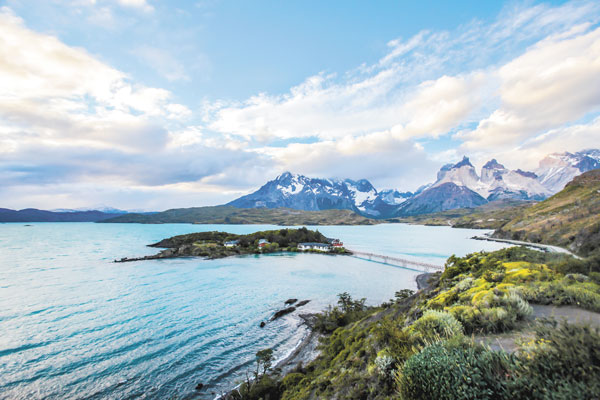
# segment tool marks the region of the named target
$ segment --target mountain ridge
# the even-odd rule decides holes
[[[600,168],[600,150],[590,149],[574,153],[552,154],[540,161],[540,167],[534,172],[520,169],[510,170],[494,158],[484,164],[479,175],[467,155],[456,163],[443,165],[437,173],[435,182],[421,186],[416,192],[402,192],[396,189],[377,190],[368,180],[334,179],[313,178],[288,172],[280,175],[254,192],[227,203],[237,208],[274,208],[285,207],[304,210],[348,209],[366,217],[380,219],[411,216],[455,209],[475,207],[493,201],[508,200],[540,201],[549,197],[565,186],[567,178],[576,176],[590,168]],[[547,160],[559,160],[558,164]],[[544,186],[543,182],[549,182],[548,186]]]

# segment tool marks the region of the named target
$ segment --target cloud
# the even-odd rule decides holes
[[[185,67],[167,51],[165,50],[149,46],[143,46],[133,51],[136,56],[142,59],[154,70],[169,81],[176,81],[180,80],[189,81],[190,79],[185,70]]]
[[[179,128],[188,133],[192,128],[184,128],[191,111],[184,105],[172,102],[173,95],[168,90],[144,86],[135,82],[126,74],[104,63],[83,49],[68,46],[53,36],[37,33],[25,27],[23,21],[5,7],[0,10],[0,180],[0,186],[17,191],[22,187],[60,185],[68,181],[71,186],[95,184],[119,187],[133,186],[147,188],[199,183],[205,177],[215,175],[232,167],[246,169],[259,164],[260,155],[249,152],[209,136],[205,138],[200,135],[194,140],[177,134]]]
[[[147,0],[116,0],[117,3],[122,6],[127,7],[136,8],[141,10],[145,12],[150,12],[154,11],[154,10],[153,6],[149,5]]]
[[[90,146],[127,148],[131,151],[145,151],[163,146],[167,135],[166,130],[158,125],[157,119],[183,119],[191,113],[185,106],[171,102],[172,93],[164,89],[148,87],[131,82],[127,75],[99,61],[83,49],[69,47],[54,37],[33,32],[25,27],[22,20],[11,13],[6,7],[0,10],[0,114],[8,125],[21,132],[28,132],[29,137],[56,145],[69,143],[84,143]]]
[[[433,179],[439,165],[465,153],[479,164],[494,156],[511,168],[530,168],[548,152],[580,149],[596,142],[600,131],[600,27],[600,3],[582,0],[557,6],[516,4],[506,7],[494,22],[470,21],[451,31],[424,30],[409,38],[389,40],[387,52],[371,64],[363,64],[349,71],[323,72],[309,76],[281,93],[259,93],[242,100],[203,98],[198,111],[176,101],[171,90],[146,86],[82,48],[71,47],[50,35],[33,32],[7,8],[0,9],[0,192],[30,197],[31,201],[77,202],[62,193],[71,193],[86,202],[83,188],[99,187],[98,196],[131,202],[137,192],[145,205],[189,206],[203,203],[202,190],[207,191],[206,199],[225,199],[250,190],[285,170],[321,177],[368,178],[379,187],[395,187],[409,191]],[[169,82],[192,82],[194,67],[182,64],[161,41],[159,46],[145,44],[131,51]],[[85,2],[94,7],[96,17],[108,25],[116,15],[117,0]],[[150,12],[153,6],[145,1],[119,1],[120,6]],[[52,201],[36,186],[56,195]]]
[[[550,37],[538,43],[522,55],[501,67],[498,71],[498,76],[501,82],[499,93],[502,105],[488,117],[482,120],[474,130],[462,132],[457,136],[465,141],[464,149],[475,150],[496,147],[514,147],[544,132],[580,118],[591,112],[597,112],[600,108],[600,28],[587,31],[588,24],[574,27],[570,32]]]

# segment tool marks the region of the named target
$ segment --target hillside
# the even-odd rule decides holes
[[[101,221],[107,223],[144,223],[149,224],[172,223],[219,224],[270,224],[283,226],[298,225],[367,225],[377,223],[377,221],[365,218],[349,210],[336,210],[308,211],[279,208],[274,209],[258,208],[247,209],[230,206],[215,206],[211,207],[201,207],[173,209],[153,214],[129,214]]]
[[[592,170],[576,177],[561,191],[548,199],[528,208],[520,215],[498,229],[494,235],[498,237],[556,245],[567,248],[574,252],[584,256],[600,251],[600,170]]]
[[[81,211],[49,211],[30,208],[29,209],[15,210],[0,208],[0,222],[96,222],[114,217],[121,214],[113,213],[109,213],[97,210]]]
[[[245,382],[226,396],[226,400],[382,399],[591,399],[600,397],[600,331],[597,318],[592,326],[579,325],[586,314],[597,317],[600,310],[600,275],[597,268],[569,257],[520,248],[510,248],[490,253],[477,253],[448,259],[444,273],[430,276],[427,287],[415,294],[408,290],[397,292],[396,298],[376,308],[365,307],[364,300],[354,300],[346,293],[340,294],[338,305],[314,317],[313,328],[322,334],[319,357],[307,364],[298,364],[291,373],[279,374],[277,368],[270,374],[264,355],[270,353],[268,348],[257,353],[257,363],[266,362],[263,374],[256,373],[256,381]],[[543,310],[570,311],[572,318],[559,324],[543,319]],[[501,341],[509,345],[506,351],[487,347]]]

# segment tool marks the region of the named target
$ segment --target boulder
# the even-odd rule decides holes
[[[276,312],[271,319],[271,320],[275,320],[281,317],[290,313],[294,312],[297,309],[294,307],[289,307],[284,309],[283,309]]]

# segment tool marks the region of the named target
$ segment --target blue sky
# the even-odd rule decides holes
[[[368,178],[378,187],[411,190],[434,179],[437,168],[468,154],[478,167],[493,156],[509,167],[534,170],[542,156],[555,151],[574,151],[599,145],[600,65],[600,7],[596,2],[402,1],[361,2],[357,1],[215,1],[91,0],[51,1],[11,0],[0,2],[0,191],[3,207],[67,208],[106,205],[130,209],[154,209],[219,204],[252,190],[285,170],[319,177]]]

